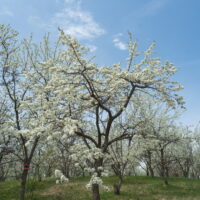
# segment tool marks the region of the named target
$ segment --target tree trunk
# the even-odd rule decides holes
[[[116,195],[120,195],[121,187],[123,182],[123,178],[120,174],[119,179],[119,183],[117,184],[115,184],[113,185],[114,189],[114,194]]]
[[[114,186],[114,194],[116,195],[120,195],[121,184],[116,184],[112,185]]]
[[[151,177],[154,177],[154,172],[151,166],[149,169]]]
[[[6,179],[5,171],[3,167],[4,166],[0,167],[0,182],[4,182]]]
[[[148,171],[148,176],[151,175],[149,176],[154,177],[154,172],[152,166],[152,155],[151,151],[148,150],[147,152],[148,158],[148,162],[147,163],[148,169],[147,167]]]
[[[164,184],[167,185],[168,185],[168,181],[166,172],[166,168],[164,156],[164,151],[162,148],[160,152],[161,152],[161,175],[164,181]]]
[[[92,186],[93,200],[101,200],[99,190],[99,185],[97,184],[93,184]]]
[[[25,200],[25,193],[27,178],[28,174],[28,170],[23,170],[23,172],[21,178],[20,193],[19,199],[21,200]]]
[[[25,155],[24,164],[23,162],[24,166],[21,178],[20,192],[19,197],[20,200],[25,200],[25,194],[26,184],[27,180],[28,172],[32,158],[34,153],[40,137],[37,137],[34,141],[29,157],[28,154],[27,147],[25,145],[25,137],[24,139],[22,135],[21,136],[23,142]],[[20,130],[20,128],[17,129]]]
[[[146,176],[149,176],[149,169],[147,165],[146,170]]]
[[[165,166],[166,171],[165,169],[167,179],[169,176],[169,168]]]
[[[36,166],[37,174],[38,183],[39,182],[43,181],[42,180],[42,175],[40,173],[40,165],[38,163]]]
[[[66,177],[69,178],[70,178],[70,173],[69,160],[68,163],[66,167]]]
[[[82,176],[85,177],[85,172],[83,168],[82,172]]]
[[[166,176],[165,175],[164,180],[165,185],[168,185],[168,180]]]

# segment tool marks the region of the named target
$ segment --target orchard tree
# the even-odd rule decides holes
[[[195,143],[194,139],[192,135],[192,132],[189,127],[181,125],[181,126],[178,127],[177,126],[180,137],[179,142],[175,145],[171,145],[170,149],[172,153],[171,152],[174,161],[171,166],[177,169],[174,169],[172,168],[173,171],[177,171],[177,175],[186,177],[188,178],[192,171],[193,161],[194,163],[194,157]]]
[[[72,159],[72,155],[74,155],[74,147],[77,145],[74,145],[78,143],[80,144],[76,137],[74,136],[70,136],[66,137],[66,135],[61,136],[63,137],[54,138],[53,143],[51,139],[49,146],[53,151],[52,150],[53,155],[58,161],[57,165],[56,163],[57,168],[55,169],[60,169],[60,170],[64,176],[65,175],[68,178],[74,174],[76,170],[74,167],[74,163],[75,164]],[[81,162],[77,162],[80,163],[81,166]],[[84,173],[84,170],[83,171]]]
[[[49,59],[56,60],[59,40],[52,47],[50,44],[48,35],[44,37],[44,41],[39,44],[34,44],[31,37],[27,40],[18,41],[17,35],[19,34],[8,26],[0,25],[0,62],[1,84],[1,89],[6,95],[9,107],[10,121],[12,128],[12,133],[14,140],[17,145],[14,153],[22,164],[21,182],[20,191],[20,200],[25,200],[25,190],[28,172],[36,149],[39,141],[45,139],[47,132],[52,131],[51,126],[47,125],[48,118],[43,118],[42,111],[46,110],[44,103],[50,99],[50,95],[47,90],[44,94],[45,101],[35,102],[34,95],[34,91],[46,85],[49,79],[49,74],[40,67],[40,63],[49,60]],[[27,76],[27,72],[31,72],[33,76]],[[29,101],[29,106],[23,103]]]
[[[200,146],[200,123],[198,123],[196,127],[195,127],[193,131],[190,131],[191,135],[191,137],[190,138],[186,138],[187,144],[189,141],[189,150],[186,155],[190,154],[190,162],[192,166],[191,166],[190,170],[190,174],[191,176],[196,178],[200,178]],[[192,148],[192,153],[191,150],[191,146]],[[187,156],[186,157],[187,159]],[[187,170],[187,167],[186,168]]]
[[[145,52],[137,53],[137,43],[130,40],[129,45],[129,55],[127,61],[127,66],[122,66],[118,64],[100,67],[93,63],[91,59],[86,57],[87,49],[81,45],[74,39],[67,35],[62,31],[60,37],[53,46],[50,44],[48,36],[44,37],[44,42],[38,45],[32,42],[32,38],[21,42],[17,41],[17,32],[12,30],[7,26],[1,25],[0,28],[1,85],[6,94],[9,99],[9,110],[13,132],[18,149],[22,149],[19,153],[15,154],[23,165],[21,180],[20,200],[24,200],[25,196],[25,189],[28,172],[34,154],[40,141],[46,138],[50,141],[55,139],[59,140],[64,137],[75,136],[81,139],[87,149],[90,161],[89,164],[93,172],[89,185],[92,188],[93,200],[100,200],[99,185],[103,185],[101,178],[104,172],[103,168],[110,147],[115,143],[123,140],[132,138],[133,132],[122,132],[118,135],[113,135],[112,128],[119,117],[126,118],[126,112],[134,95],[139,91],[153,95],[158,101],[165,102],[170,106],[183,103],[181,98],[175,92],[183,88],[176,82],[171,81],[171,77],[177,71],[173,64],[169,62],[162,64],[160,58],[152,58],[153,49],[156,44],[152,44]],[[140,62],[137,61],[141,58]]]
[[[154,171],[155,165],[158,170],[160,175],[163,179],[165,184],[168,185],[168,180],[167,180],[169,168],[169,164],[173,161],[174,157],[171,150],[170,151],[170,146],[178,143],[181,139],[178,127],[176,125],[174,122],[177,118],[179,114],[178,110],[172,109],[165,104],[155,104],[153,98],[147,98],[146,104],[142,108],[139,113],[140,118],[143,118],[144,121],[138,129],[137,134],[140,139],[138,144],[143,147],[142,155],[145,163],[147,167],[147,172],[149,171],[152,177],[154,175]]]
[[[133,102],[136,101],[136,98],[133,98],[130,103],[127,110],[124,111],[124,115],[120,116],[114,123],[111,129],[111,139],[126,134],[130,136],[129,138],[123,140],[117,141],[110,145],[108,149],[110,159],[108,161],[111,165],[112,170],[113,170],[115,175],[119,178],[119,182],[116,184],[114,184],[114,193],[118,195],[120,194],[121,187],[123,182],[124,182],[124,177],[127,173],[129,169],[134,167],[139,164],[137,159],[136,159],[139,154],[139,152],[137,148],[138,147],[134,145],[134,137],[136,133],[137,126],[138,126],[142,123],[142,119],[138,117],[138,106],[135,107],[136,103]],[[142,106],[142,104],[139,105]]]
[[[100,156],[96,157],[94,161],[94,173],[91,180],[93,199],[100,200],[99,185],[101,181],[102,168],[104,160],[104,155],[107,153],[109,146],[116,142],[132,137],[132,134],[127,133],[123,133],[115,137],[111,137],[111,128],[116,119],[123,115],[135,93],[139,91],[150,93],[161,101],[165,101],[171,106],[175,106],[176,103],[183,103],[181,98],[175,92],[183,88],[177,84],[179,83],[169,80],[177,70],[173,64],[169,62],[162,64],[160,58],[152,58],[152,51],[155,45],[154,43],[145,51],[141,53],[137,53],[137,43],[130,40],[129,45],[129,54],[127,66],[122,66],[118,63],[111,66],[104,66],[100,67],[85,57],[86,49],[75,40],[61,31],[60,41],[64,44],[58,60],[54,60],[50,59],[46,62],[40,63],[40,68],[51,72],[50,81],[39,91],[35,91],[35,98],[37,102],[42,97],[41,91],[50,91],[53,97],[51,109],[43,113],[46,116],[53,118],[54,128],[57,127],[57,131],[55,135],[60,138],[60,134],[71,134],[82,138],[89,151],[97,152]],[[44,104],[48,104],[47,99],[43,98]],[[92,124],[93,130],[89,129],[89,124]],[[135,62],[143,56],[139,63]],[[54,116],[59,112],[59,118]]]
[[[114,184],[114,192],[116,195],[120,195],[120,193],[121,187],[124,181],[124,176],[127,175],[128,168],[129,168],[132,166],[137,164],[136,156],[137,152],[132,143],[132,138],[128,139],[130,140],[124,140],[118,141],[113,144],[109,146],[110,158],[111,167],[113,170],[115,175],[118,177],[119,181],[117,184]]]
[[[26,144],[27,140],[26,136],[22,132],[25,125],[25,121],[23,117],[22,118],[23,113],[19,109],[20,105],[20,101],[24,99],[29,89],[29,85],[22,89],[22,81],[23,77],[22,72],[27,63],[27,57],[24,61],[21,57],[22,52],[20,52],[20,48],[17,43],[17,38],[18,32],[11,30],[9,26],[0,25],[0,41],[1,55],[0,53],[1,59],[1,83],[5,92],[9,99],[10,110],[9,111],[11,115],[12,119],[13,127],[13,133],[17,138],[18,142],[19,142],[22,149],[23,153],[22,155],[17,155],[23,164],[24,165],[21,179],[21,183],[20,200],[24,199],[26,180],[30,163],[35,149],[38,143],[39,137],[35,138],[32,146],[29,153]]]

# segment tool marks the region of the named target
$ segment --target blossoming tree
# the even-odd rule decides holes
[[[45,62],[41,63],[41,68],[48,70],[51,74],[51,80],[45,85],[45,89],[51,92],[54,97],[53,102],[53,107],[47,111],[52,118],[59,111],[59,117],[53,122],[57,124],[57,132],[53,135],[66,134],[75,135],[82,138],[89,151],[95,150],[101,153],[94,161],[94,173],[91,180],[93,199],[100,200],[99,185],[97,179],[100,179],[102,172],[102,168],[104,161],[104,155],[108,150],[109,146],[118,141],[133,137],[128,133],[123,133],[115,137],[111,137],[111,128],[116,119],[123,115],[129,104],[131,99],[138,90],[149,93],[161,101],[164,101],[173,107],[177,102],[182,104],[182,98],[178,96],[175,92],[183,88],[177,84],[179,83],[170,80],[171,76],[177,71],[174,65],[169,62],[162,64],[160,58],[152,58],[152,51],[155,45],[153,43],[145,52],[137,53],[137,43],[130,40],[129,45],[129,56],[127,60],[127,66],[121,66],[119,63],[111,66],[98,66],[85,56],[86,49],[75,40],[61,31],[60,39],[63,45],[63,49],[60,53],[59,60],[54,61],[51,59]],[[143,56],[142,60],[136,64],[136,61]],[[36,98],[39,98],[39,96],[36,91]],[[41,90],[40,95],[41,98]]]
[[[110,146],[116,142],[126,139],[129,139],[134,135],[130,132],[121,132],[117,135],[113,135],[112,128],[116,120],[120,117],[126,117],[126,111],[129,107],[131,100],[138,91],[148,93],[152,95],[159,101],[167,102],[171,107],[177,104],[182,104],[182,98],[175,93],[182,88],[177,82],[171,81],[171,77],[177,71],[175,66],[171,62],[162,63],[160,58],[152,58],[154,43],[144,52],[137,52],[137,42],[129,41],[129,53],[127,61],[127,66],[121,66],[121,64],[115,64],[111,66],[104,66],[100,67],[93,63],[91,59],[86,56],[88,51],[74,39],[60,31],[60,37],[54,46],[50,45],[47,36],[43,43],[39,45],[34,44],[31,39],[25,40],[21,43],[16,42],[17,33],[1,24],[0,29],[1,80],[3,88],[9,99],[12,116],[13,129],[22,149],[21,153],[17,155],[24,165],[22,176],[20,200],[24,200],[25,188],[28,170],[39,141],[45,138],[50,141],[56,138],[63,138],[71,135],[80,138],[86,147],[92,161],[93,173],[89,185],[92,188],[93,200],[100,200],[99,185],[102,185],[101,177],[104,173],[103,165]]]
[[[51,127],[44,123],[49,119],[47,118],[44,119],[41,114],[45,107],[42,101],[38,102],[34,101],[34,91],[41,85],[45,85],[48,80],[48,74],[43,75],[37,67],[40,62],[52,58],[52,59],[56,57],[57,43],[54,47],[50,48],[47,37],[45,37],[44,42],[39,45],[33,44],[32,39],[20,41],[17,37],[18,33],[9,26],[0,25],[0,59],[1,90],[5,93],[7,100],[7,106],[9,109],[10,118],[9,119],[10,127],[12,130],[12,140],[18,145],[14,148],[20,151],[13,152],[21,162],[22,166],[20,193],[20,200],[24,200],[25,196],[25,189],[27,177],[34,153],[40,140],[46,136],[46,133],[51,131]],[[32,77],[26,76],[28,71],[36,75]],[[46,100],[48,100],[48,93],[44,93]],[[29,101],[29,107],[23,102]]]

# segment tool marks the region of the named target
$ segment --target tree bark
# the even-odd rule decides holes
[[[114,194],[116,195],[120,195],[122,183],[123,183],[123,176],[119,175],[118,174],[119,178],[119,182],[120,183],[116,184],[113,185],[114,189]]]
[[[162,148],[160,152],[161,154],[161,175],[164,181],[164,184],[167,185],[168,185],[168,181],[166,172],[166,168],[164,155],[164,151]]]
[[[114,189],[114,194],[116,195],[120,195],[121,184],[115,184],[113,185]]]
[[[152,158],[152,153],[149,151],[147,151],[148,155],[148,163],[147,161],[149,173],[151,177],[154,177],[154,171],[152,167],[152,160],[151,156]]]
[[[146,176],[149,176],[149,169],[147,165],[146,170]]]
[[[154,177],[154,172],[151,166],[150,169],[149,167],[151,177]]]
[[[99,185],[97,184],[93,184],[92,187],[93,200],[101,200],[100,195],[99,189]]]
[[[165,185],[168,185],[168,180],[166,176],[165,175],[164,180]]]
[[[20,193],[19,199],[21,200],[25,200],[25,195],[26,185],[28,173],[28,170],[23,170],[23,172],[21,178]]]
[[[38,182],[41,182],[42,180],[42,176],[40,172],[40,165],[38,163],[37,168],[37,176]]]
[[[37,145],[39,140],[39,138],[38,136],[35,140],[30,153],[29,157],[28,158],[27,151],[26,147],[25,145],[25,141],[24,144],[25,153],[26,157],[23,164],[24,164],[24,166],[21,178],[20,192],[19,197],[20,200],[25,200],[25,193],[27,178],[30,165],[31,161]]]

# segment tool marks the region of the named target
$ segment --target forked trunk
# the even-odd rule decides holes
[[[24,163],[23,173],[22,171],[21,180],[20,191],[19,196],[19,200],[25,200],[25,197],[26,185],[28,173],[31,161],[37,145],[40,137],[37,137],[34,141],[31,151],[29,156],[28,156],[27,152],[27,147],[25,145],[25,137],[24,139],[22,135],[21,137],[24,144],[25,159],[23,165]],[[20,130],[20,128],[17,129]]]

